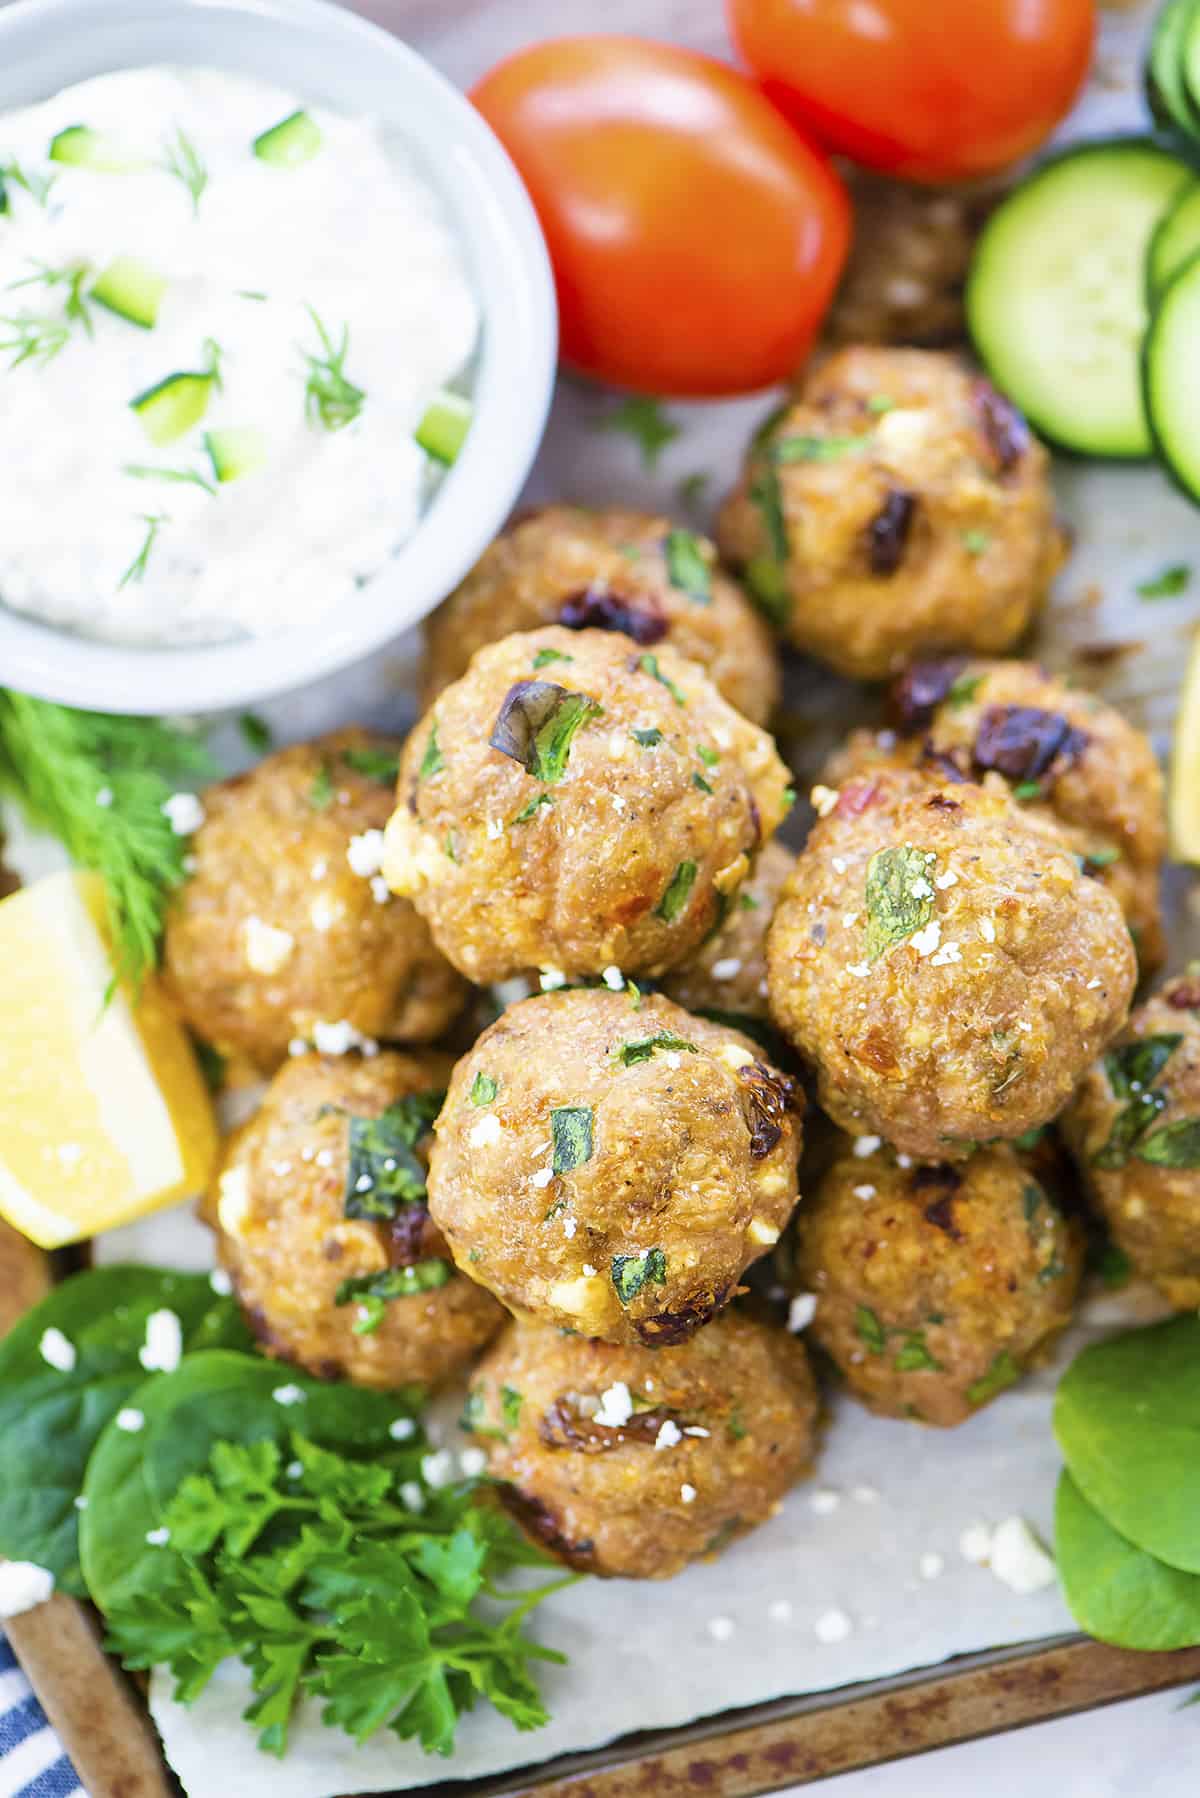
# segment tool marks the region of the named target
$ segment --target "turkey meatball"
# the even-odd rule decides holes
[[[1165,953],[1159,889],[1166,844],[1163,778],[1148,738],[1102,699],[1070,687],[1030,662],[957,659],[918,664],[898,681],[891,697],[896,730],[855,733],[831,763],[826,777],[836,784],[857,772],[882,765],[919,767],[935,782],[956,778],[1005,782],[1025,808],[1051,816],[1088,873],[1106,885],[1120,903],[1135,940],[1143,973],[1158,967]]]
[[[1069,1322],[1082,1268],[1081,1240],[1018,1155],[1004,1145],[980,1150],[965,1163],[902,1167],[887,1148],[861,1155],[847,1143],[797,1220],[795,1277],[801,1291],[816,1295],[816,1309],[807,1334],[831,1356],[853,1394],[877,1412],[943,1426],[957,1425],[1014,1382]]]
[[[724,702],[703,671],[664,645],[650,652],[621,634],[551,628],[505,639],[478,652],[465,676],[442,693],[408,742],[401,765],[398,807],[388,828],[384,871],[394,890],[413,900],[443,952],[468,978],[485,985],[536,967],[584,977],[615,967],[627,974],[659,974],[691,956],[745,880],[754,856],[791,806],[789,776],[770,738]]]
[[[765,725],[778,699],[780,672],[770,630],[735,582],[715,566],[716,553],[709,541],[656,516],[619,509],[594,510],[564,505],[548,507],[520,519],[494,542],[452,596],[427,620],[426,704],[464,674],[475,651],[508,635],[551,624],[619,630],[649,649],[664,641],[703,667],[724,697],[753,722]]]
[[[881,1136],[901,1150],[925,1160],[962,1159],[980,1142],[1021,1135],[1059,1113],[1082,1074],[1124,1022],[1137,973],[1133,946],[1117,901],[1097,882],[1086,878],[1052,822],[1022,810],[1006,791],[958,781],[937,786],[916,773],[885,770],[815,793],[823,812],[781,897],[767,940],[772,1017],[817,1066],[822,1104],[842,1129]]]
[[[663,989],[675,1002],[692,1011],[723,1013],[765,1021],[769,1018],[766,960],[766,935],[780,893],[795,863],[795,855],[775,840],[764,848],[747,880],[735,898],[722,925],[686,966],[673,972],[662,982]]]
[[[848,676],[884,679],[921,655],[952,650],[999,653],[1017,641],[1038,608],[1064,553],[1048,476],[1049,458],[1007,400],[948,354],[858,347],[835,353],[809,377],[798,400],[754,438],[741,483],[723,507],[718,534],[721,546],[789,641]]]
[[[798,1098],[789,1079],[764,1062],[757,1046],[733,1030],[692,1016],[663,998],[575,988],[511,1005],[457,1065],[437,1128],[429,1175],[430,1211],[458,1264],[511,1308],[591,1337],[652,1347],[684,1340],[730,1300],[747,1265],[776,1243],[797,1199],[796,1168],[801,1136]]]
[[[448,1057],[385,1052],[372,1059],[301,1057],[277,1073],[256,1116],[233,1137],[205,1213],[218,1232],[219,1255],[251,1325],[267,1351],[316,1375],[379,1388],[438,1383],[458,1373],[494,1335],[505,1315],[491,1295],[457,1273],[426,1208],[425,1171],[430,1128],[452,1067]]]
[[[667,1578],[772,1516],[789,1487],[810,1469],[814,1457],[817,1396],[804,1349],[793,1337],[729,1311],[684,1345],[655,1351],[565,1336],[548,1324],[514,1323],[477,1369],[464,1422],[478,1433],[509,1508],[541,1545],[580,1570],[611,1577]]]
[[[421,1042],[438,1036],[464,1004],[467,986],[435,949],[427,926],[410,904],[391,895],[379,872],[383,829],[390,815],[400,745],[355,729],[274,753],[252,771],[208,789],[203,798],[205,820],[191,841],[195,868],[168,915],[164,971],[171,991],[191,1029],[224,1052],[241,1053],[266,1072],[278,1065],[294,1040],[377,1038]]]
[[[1188,975],[1171,981],[1132,1015],[1127,1030],[1086,1076],[1061,1124],[1092,1202],[1136,1272],[1152,1281],[1177,1310],[1200,1307],[1200,977]]]

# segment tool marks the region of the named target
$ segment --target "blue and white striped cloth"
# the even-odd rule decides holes
[[[87,1798],[72,1765],[64,1753],[28,1683],[6,1638],[0,1633],[0,1798]]]

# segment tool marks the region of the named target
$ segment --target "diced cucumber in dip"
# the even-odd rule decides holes
[[[0,604],[63,629],[126,644],[192,645],[274,635],[356,603],[360,587],[389,565],[418,526],[467,429],[480,312],[459,238],[419,147],[405,145],[403,124],[331,113],[293,92],[211,69],[139,68],[93,78],[40,104],[0,115],[4,215],[0,230]]]
[[[233,481],[262,467],[268,457],[268,443],[264,433],[253,427],[225,429],[207,433],[204,442],[216,479],[222,483]]]
[[[323,139],[319,126],[308,112],[299,109],[253,140],[254,153],[263,161],[277,166],[294,167],[310,160],[321,148]]]
[[[146,330],[153,329],[157,321],[159,309],[168,284],[163,277],[147,265],[131,257],[119,257],[107,266],[91,286],[91,297],[114,314]]]
[[[975,346],[996,384],[1021,408],[1038,432],[1066,449],[1098,457],[1146,458],[1153,451],[1138,367],[1146,321],[1145,268],[1153,231],[1193,175],[1188,165],[1147,138],[1091,143],[1049,160],[1006,198],[992,215],[980,239],[967,288],[967,318]]]
[[[453,464],[461,450],[469,430],[473,414],[471,402],[458,394],[443,392],[430,404],[417,427],[416,440],[427,453],[437,461],[446,465]]]

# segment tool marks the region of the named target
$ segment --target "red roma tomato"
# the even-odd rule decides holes
[[[512,156],[534,200],[555,269],[565,361],[591,376],[656,394],[703,396],[753,390],[790,375],[809,350],[839,277],[849,240],[849,206],[841,184],[824,159],[794,131],[748,79],[717,61],[678,48],[620,36],[584,36],[551,41],[514,54],[481,79],[471,97]]]
[[[775,104],[829,147],[873,168],[918,181],[949,181],[992,173],[1035,149],[1070,108],[1089,66],[1095,28],[1095,0],[726,0],[736,48]]]

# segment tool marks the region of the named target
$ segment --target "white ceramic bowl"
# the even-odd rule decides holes
[[[461,94],[409,47],[375,26],[324,0],[19,0],[0,7],[0,112],[33,102],[82,79],[118,68],[168,63],[210,66],[258,77],[340,111],[373,114],[411,139],[460,234],[484,315],[472,426],[464,449],[413,536],[379,574],[340,610],[274,638],[181,649],[134,649],[98,643],[38,624],[0,606],[0,683],[68,704],[130,713],[189,713],[243,705],[315,679],[368,655],[424,615],[449,592],[500,528],[528,473],[540,441],[552,392],[556,351],[556,317],[552,277],[540,229],[524,188],[495,136]]]

